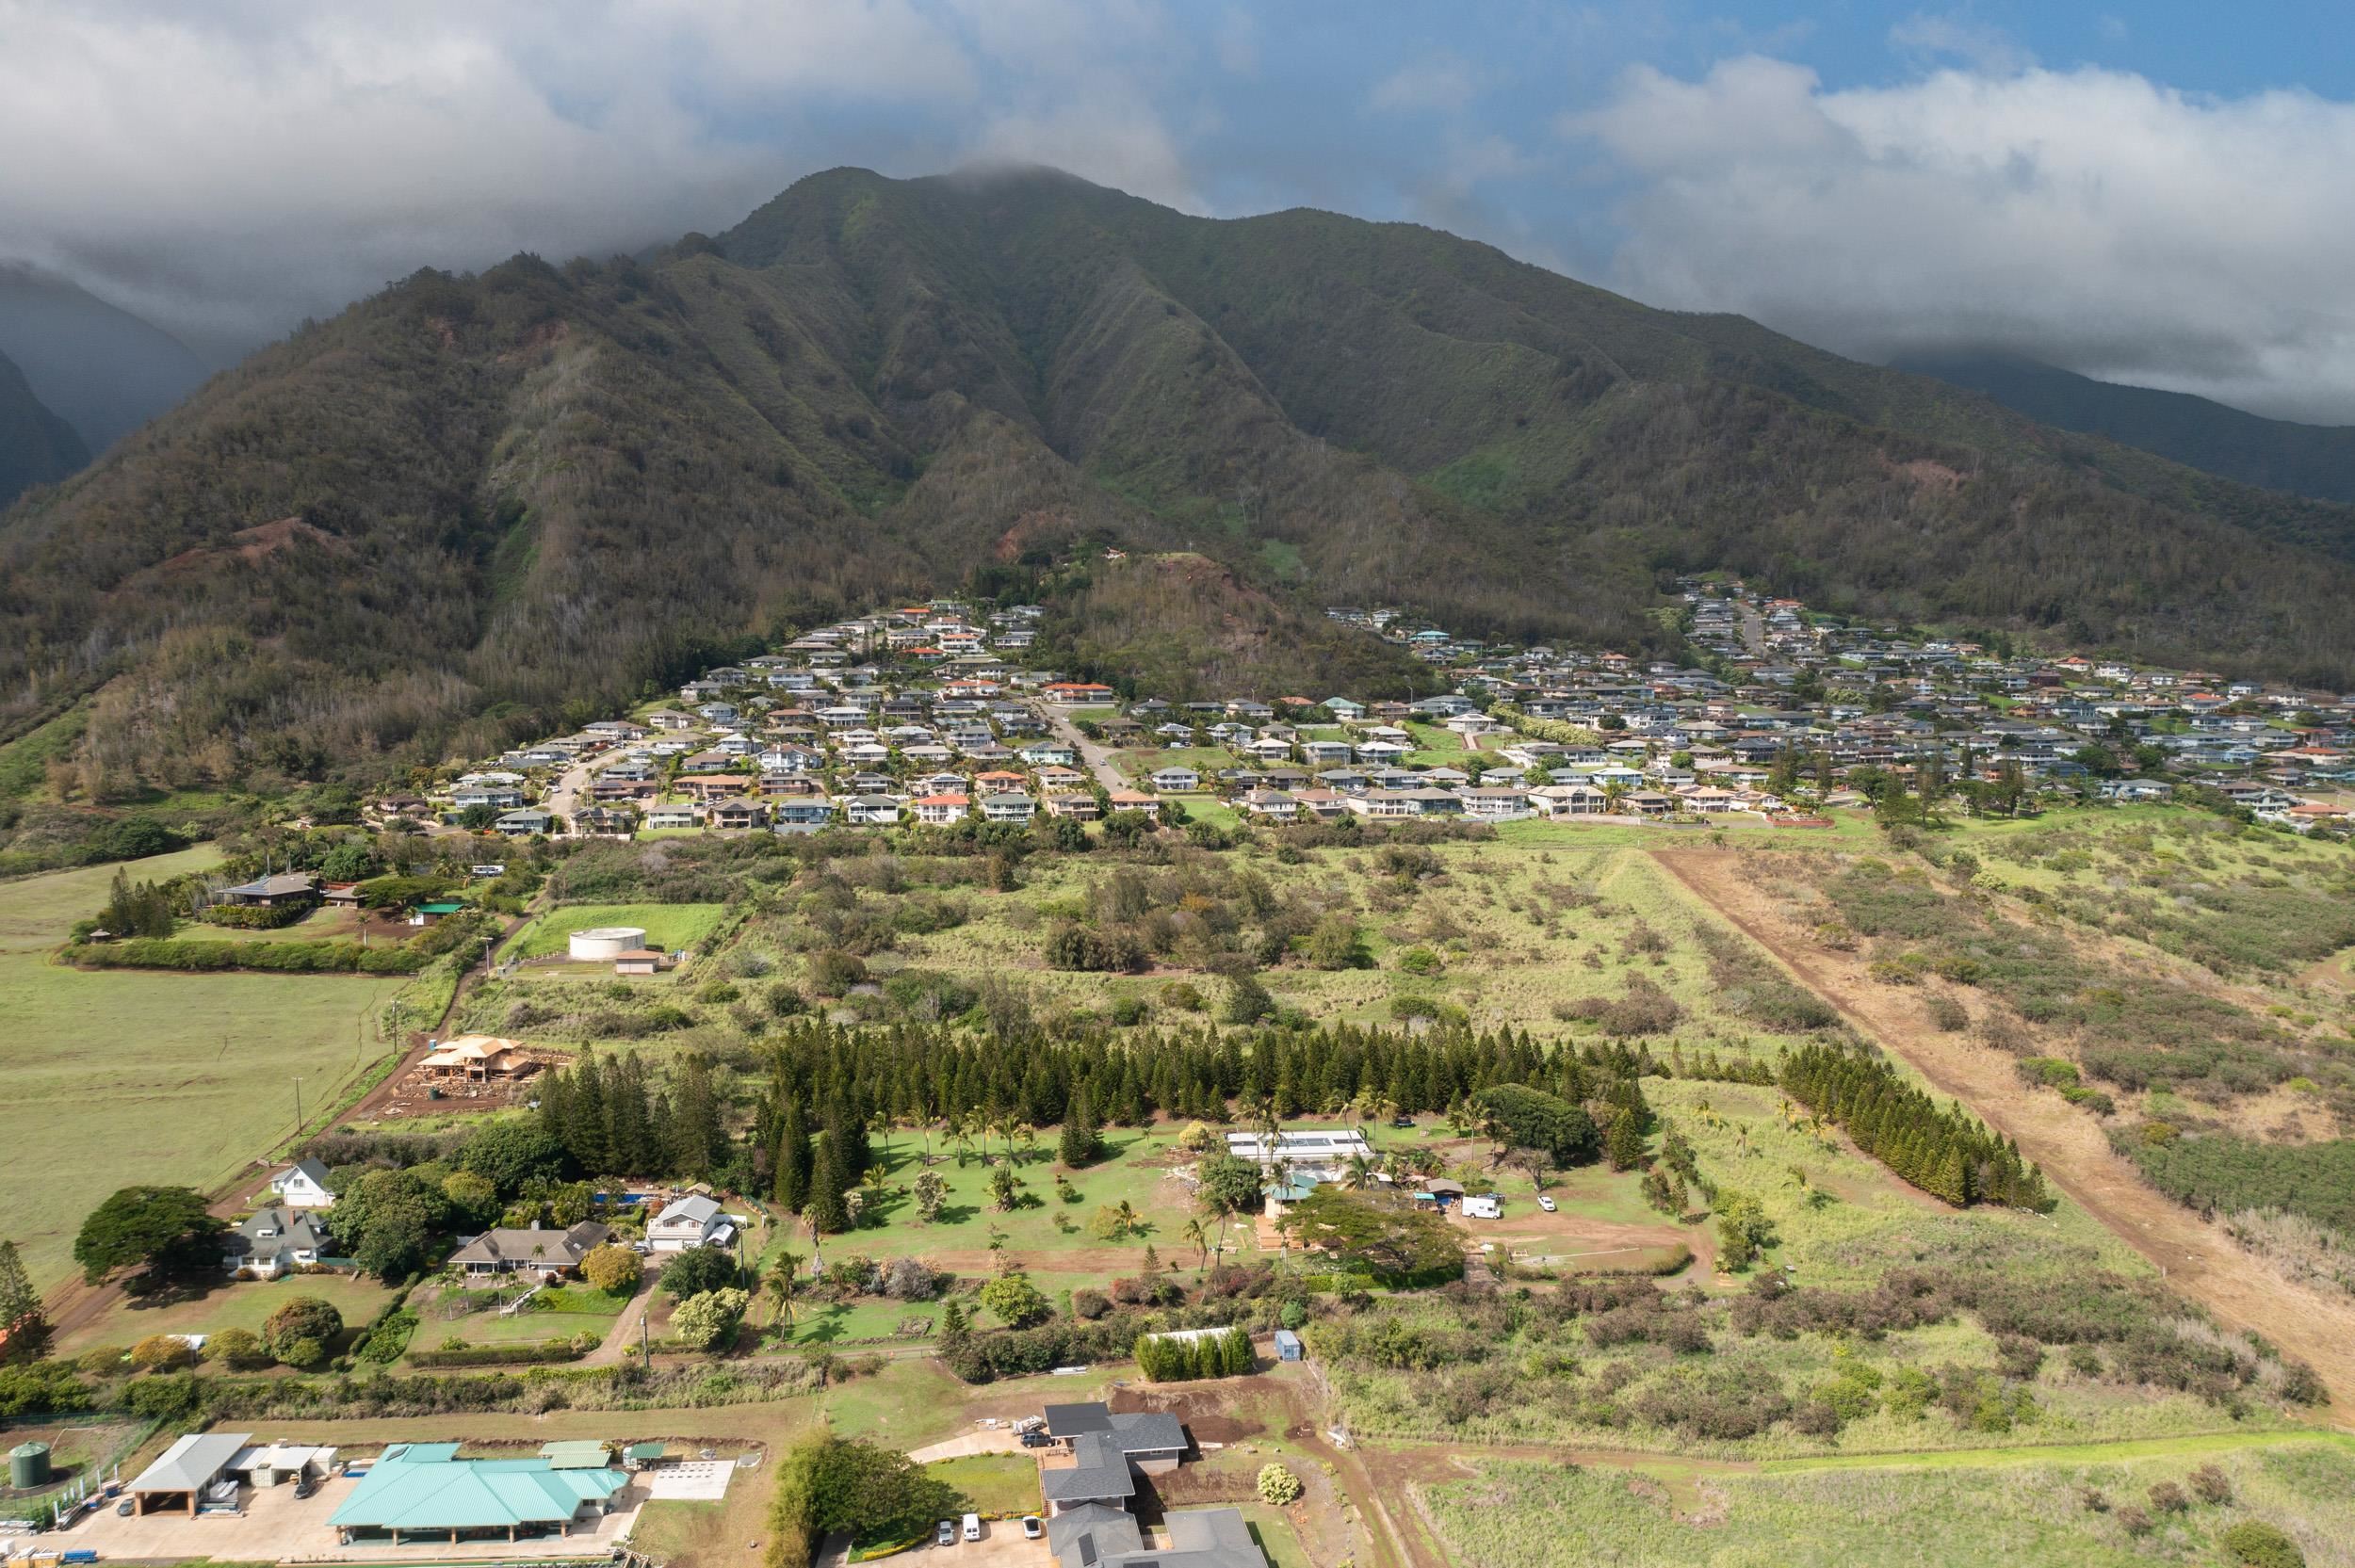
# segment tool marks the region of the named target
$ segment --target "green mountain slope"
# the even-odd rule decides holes
[[[4,507],[29,487],[60,479],[88,462],[89,454],[75,430],[40,401],[17,366],[5,356],[0,356],[0,507]]]
[[[80,777],[181,784],[266,770],[377,772],[591,714],[784,625],[983,574],[1052,587],[1064,647],[1110,671],[1133,658],[1161,680],[1230,688],[1368,679],[1367,652],[1324,631],[1318,607],[1335,600],[1409,602],[1463,629],[1665,646],[1653,609],[1662,573],[1730,565],[1837,607],[2060,634],[2155,657],[2340,681],[2355,674],[2355,513],[2213,478],[2049,428],[1936,381],[1836,359],[1733,318],[1662,314],[1433,231],[1299,212],[1209,222],[1051,173],[898,182],[845,170],[806,179],[728,232],[639,261],[552,267],[522,257],[474,279],[423,273],[255,357],[0,525],[0,737],[88,698]],[[1110,573],[1097,547],[1114,542],[1168,567]]]
[[[2315,426],[2265,418],[2194,396],[2104,382],[2027,359],[1993,354],[1908,355],[1900,367],[1985,394],[1994,401],[2046,425],[2106,438],[2240,483],[2343,503],[2355,502],[2355,428]]]

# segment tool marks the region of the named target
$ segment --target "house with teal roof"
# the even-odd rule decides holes
[[[577,1521],[593,1522],[609,1511],[610,1500],[630,1479],[619,1469],[570,1463],[571,1455],[464,1461],[457,1458],[458,1443],[395,1445],[374,1463],[331,1520],[343,1544],[387,1538],[393,1544],[418,1540],[521,1539],[569,1532]]]

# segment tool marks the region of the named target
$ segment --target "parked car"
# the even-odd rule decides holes
[[[1034,1541],[1040,1539],[1044,1533],[1042,1521],[1036,1515],[1026,1515],[1020,1520],[1024,1539]]]
[[[1549,1195],[1540,1194],[1537,1199],[1538,1205],[1544,1212],[1551,1213],[1556,1212],[1557,1206],[1555,1200]]]
[[[978,1513],[969,1512],[963,1515],[963,1539],[967,1542],[979,1542],[983,1537],[982,1522]]]
[[[935,1534],[935,1546],[946,1547],[955,1544],[957,1527],[955,1521],[944,1519],[938,1523]]]
[[[1042,1431],[1024,1431],[1019,1438],[1024,1447],[1043,1447],[1051,1446],[1054,1440],[1046,1432]]]

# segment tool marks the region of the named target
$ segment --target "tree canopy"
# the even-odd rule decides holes
[[[121,1275],[127,1289],[136,1295],[175,1277],[219,1269],[224,1222],[210,1214],[203,1197],[190,1188],[143,1185],[119,1188],[87,1217],[73,1243],[73,1255],[83,1270],[86,1283],[95,1285]]]

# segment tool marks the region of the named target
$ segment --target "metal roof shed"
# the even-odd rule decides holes
[[[594,1440],[560,1440],[544,1444],[540,1451],[542,1456],[549,1461],[552,1468],[560,1470],[606,1468],[611,1463],[607,1444]]]
[[[190,1433],[179,1438],[129,1485],[138,1513],[143,1514],[166,1508],[184,1507],[192,1517],[198,1512],[202,1491],[220,1477],[239,1453],[251,1445],[251,1433]]]
[[[463,1537],[520,1539],[527,1534],[563,1533],[586,1507],[601,1508],[629,1479],[612,1468],[558,1469],[545,1458],[463,1461],[456,1458],[457,1444],[408,1444],[390,1447],[334,1513],[331,1521],[348,1545],[363,1532],[385,1531],[394,1544],[424,1537],[458,1542]]]

